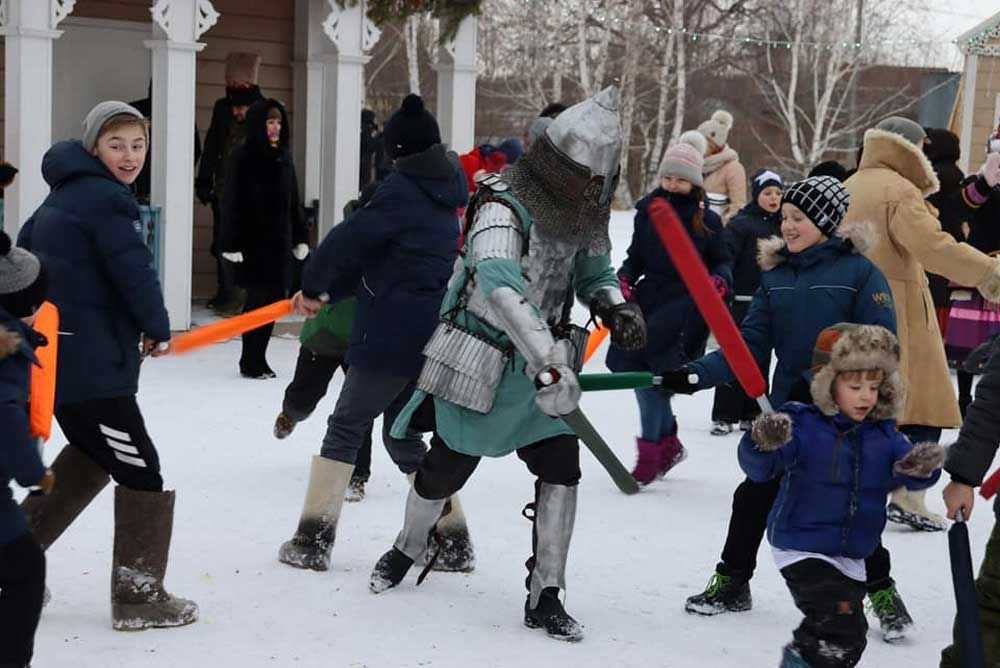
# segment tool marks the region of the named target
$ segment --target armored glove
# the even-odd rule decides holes
[[[542,412],[552,417],[558,417],[568,414],[577,408],[581,394],[579,383],[569,363],[572,354],[570,341],[566,340],[559,340],[552,347],[546,357],[546,363],[534,376],[534,383],[537,390],[535,400],[537,405]]]
[[[646,326],[641,310],[636,304],[628,303],[609,307],[597,312],[604,325],[610,330],[612,344],[624,350],[630,351],[641,350],[646,346]]]
[[[698,380],[697,375],[685,368],[682,368],[677,370],[665,371],[659,374],[661,378],[660,389],[661,393],[670,396],[676,394],[692,394],[699,389],[697,385]]]

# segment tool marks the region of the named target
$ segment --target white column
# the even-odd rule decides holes
[[[360,116],[364,83],[364,65],[371,59],[366,54],[378,40],[380,32],[365,16],[365,3],[346,10],[339,9],[334,0],[327,0],[331,10],[322,25],[323,31],[334,48],[323,53],[316,58],[323,63],[322,103],[320,128],[321,146],[320,225],[320,239],[340,220],[346,203],[357,196],[360,166]]]
[[[190,328],[192,285],[194,152],[190,136],[195,123],[196,54],[205,46],[196,40],[217,21],[218,16],[209,0],[157,0],[151,8],[154,38],[145,43],[152,53],[153,96],[152,129],[151,202],[161,208],[161,277],[166,305],[173,331]]]
[[[294,159],[298,174],[304,204],[308,205],[315,199],[320,199],[321,183],[321,144],[319,140],[322,129],[324,63],[318,59],[327,39],[323,34],[322,23],[327,6],[323,0],[295,0],[295,36],[293,70],[294,80],[294,121],[292,130]]]
[[[971,52],[966,55],[965,72],[963,87],[962,109],[960,135],[960,153],[959,166],[965,174],[970,172],[970,159],[972,151],[972,133],[974,125],[977,84],[978,55]]]
[[[63,33],[55,29],[60,21],[72,11],[75,0],[1,0],[0,5],[0,31],[5,43],[5,72],[4,149],[5,159],[20,170],[12,186],[6,189],[4,202],[5,212],[4,227],[12,237],[47,196],[49,189],[41,174],[42,157],[51,145],[52,127],[52,42]]]
[[[455,38],[440,47],[438,63],[435,68],[437,73],[437,118],[444,143],[459,153],[469,152],[475,145],[475,125],[478,23],[476,17],[468,17],[462,21]]]

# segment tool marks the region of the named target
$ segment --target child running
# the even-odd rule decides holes
[[[913,490],[927,489],[937,481],[944,458],[944,448],[936,443],[911,444],[895,427],[905,391],[899,373],[899,343],[891,332],[879,326],[839,323],[820,332],[812,357],[811,404],[788,402],[777,413],[757,418],[750,433],[744,435],[738,448],[741,467],[753,481],[762,482],[781,478],[781,489],[767,520],[767,534],[776,564],[785,578],[795,604],[806,615],[784,652],[781,668],[849,668],[857,665],[866,646],[867,624],[863,610],[866,576],[865,560],[879,545],[886,518],[886,500],[890,491],[900,486]]]

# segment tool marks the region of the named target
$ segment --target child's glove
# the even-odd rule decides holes
[[[729,293],[729,286],[725,279],[720,276],[712,274],[714,275],[709,276],[715,290],[719,296],[724,298]]]
[[[751,438],[760,451],[771,452],[779,449],[791,441],[792,437],[792,419],[787,413],[772,413],[759,416],[753,423],[751,433]]]
[[[51,469],[47,469],[37,486],[39,487],[43,494],[48,495],[53,491],[55,484],[55,477],[54,473]]]
[[[939,469],[943,466],[945,459],[945,449],[941,444],[930,442],[925,442],[916,445],[905,456],[894,463],[893,470],[895,474],[921,478],[929,478]]]
[[[634,288],[629,279],[624,273],[619,273],[617,276],[619,283],[620,290],[624,299],[628,302],[632,302],[634,297]]]

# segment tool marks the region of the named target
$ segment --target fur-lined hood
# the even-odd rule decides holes
[[[739,156],[737,152],[727,145],[719,152],[715,154],[706,156],[704,160],[704,165],[702,171],[706,176],[715,172],[729,162],[739,161]]]
[[[910,142],[899,134],[878,129],[870,129],[865,132],[863,154],[858,170],[860,172],[869,169],[885,168],[894,171],[918,188],[924,198],[940,190],[940,183],[931,163],[920,148]]]
[[[833,239],[839,239],[850,243],[851,252],[863,254],[876,246],[878,242],[878,235],[874,226],[868,223],[860,222],[843,222],[836,231]],[[760,269],[765,272],[770,271],[787,261],[790,254],[786,250],[786,242],[779,236],[772,236],[758,240],[758,251],[757,258]]]
[[[896,336],[883,327],[868,325],[858,325],[842,332],[829,353],[829,361],[813,373],[810,389],[813,401],[826,416],[833,416],[840,412],[832,393],[834,381],[840,372],[879,369],[885,374],[879,389],[877,403],[866,419],[875,421],[898,418],[905,402],[905,386],[899,372],[900,347]]]

